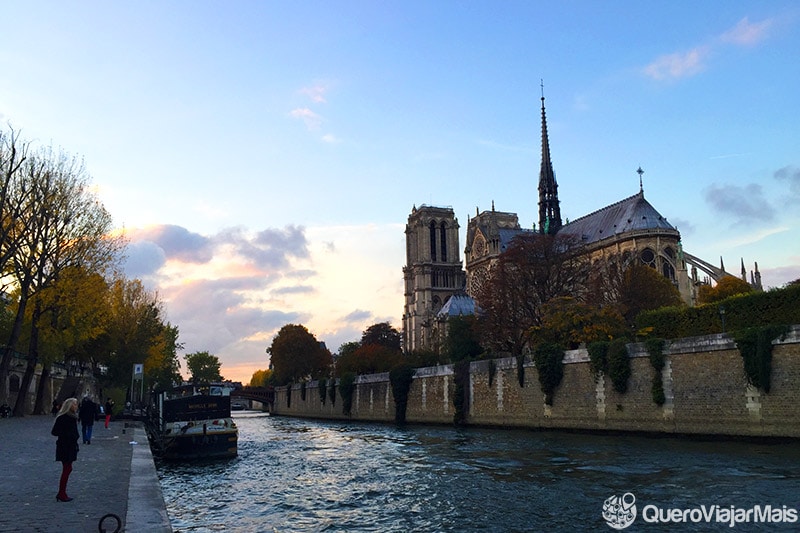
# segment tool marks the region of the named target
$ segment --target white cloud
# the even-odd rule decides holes
[[[289,323],[303,324],[334,352],[341,343],[359,339],[362,331],[375,322],[388,321],[398,328],[403,304],[402,266],[405,251],[403,224],[347,226],[306,228],[292,225],[255,231],[240,227],[227,229],[210,236],[204,236],[178,226],[162,225],[131,231],[127,275],[148,273],[148,287],[158,293],[163,300],[168,320],[180,329],[180,342],[185,343],[185,353],[207,350],[221,358],[223,376],[246,382],[255,370],[268,368],[268,356],[265,351],[280,328]]]
[[[781,226],[756,229],[741,233],[719,243],[717,248],[724,249],[733,249],[748,245],[754,244],[774,235],[782,234],[791,231],[791,227]]]
[[[643,75],[659,81],[666,80],[673,80],[693,76],[702,72],[707,68],[707,64],[713,55],[726,45],[743,46],[752,46],[762,41],[768,37],[768,30],[773,26],[773,21],[768,19],[752,24],[746,16],[729,30],[710,40],[710,44],[704,44],[698,45],[686,52],[679,52],[662,55],[642,69]]]
[[[721,41],[727,43],[750,46],[759,43],[768,37],[768,30],[773,26],[773,21],[768,19],[755,23],[750,23],[748,17],[745,17],[733,28],[724,33],[720,37]]]
[[[303,120],[307,128],[311,131],[319,130],[323,121],[322,117],[313,111],[307,108],[300,108],[290,111],[291,117]]]
[[[301,93],[307,95],[313,102],[318,103],[326,103],[326,99],[325,96],[329,88],[324,84],[319,83],[312,86],[304,88],[300,90]]]
[[[710,55],[710,48],[705,46],[701,46],[684,53],[675,53],[662,56],[657,59],[643,69],[645,75],[656,80],[675,79],[691,76],[703,71],[706,67],[705,63]]]

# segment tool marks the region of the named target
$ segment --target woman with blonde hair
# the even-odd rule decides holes
[[[62,502],[68,502],[74,499],[67,495],[66,490],[67,483],[72,469],[72,463],[77,459],[79,434],[77,425],[78,421],[78,402],[76,398],[68,398],[63,403],[56,417],[51,434],[57,437],[56,446],[56,461],[62,462],[62,472],[59,485],[59,490],[56,496],[56,500]]]

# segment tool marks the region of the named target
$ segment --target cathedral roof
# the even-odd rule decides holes
[[[455,293],[445,303],[437,314],[438,317],[473,315],[475,314],[475,302],[473,298],[464,293]]]
[[[560,232],[580,237],[585,244],[591,244],[612,236],[629,232],[647,230],[663,230],[677,233],[677,229],[673,226],[644,198],[644,194],[640,191],[639,193],[575,220],[563,226]]]
[[[512,240],[519,235],[525,233],[533,233],[533,230],[516,228],[517,229],[506,228],[502,228],[498,230],[499,244],[499,250],[501,253],[507,250]]]

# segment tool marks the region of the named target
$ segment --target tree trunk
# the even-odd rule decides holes
[[[33,415],[41,415],[46,414],[44,398],[47,392],[51,390],[50,383],[50,373],[49,368],[43,366],[41,376],[37,387],[35,404],[33,410]]]
[[[0,398],[7,398],[8,392],[6,384],[8,380],[8,371],[12,357],[21,334],[24,317],[27,304],[31,280],[28,278],[21,288],[21,294],[15,319],[10,336],[5,349],[3,353],[3,357],[0,363]]]
[[[41,314],[41,306],[37,298],[31,322],[31,330],[29,347],[29,351],[27,359],[27,366],[20,385],[20,389],[14,409],[14,416],[21,417],[25,415],[25,408],[27,401],[27,394],[31,383],[35,375],[35,371],[38,360],[38,321]]]

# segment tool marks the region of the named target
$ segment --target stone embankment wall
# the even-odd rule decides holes
[[[669,341],[665,347],[666,363],[661,375],[666,401],[661,407],[652,400],[651,386],[654,372],[643,344],[628,344],[632,373],[626,394],[616,393],[609,379],[601,376],[596,381],[590,370],[588,352],[584,349],[569,351],[565,354],[564,377],[555,393],[552,407],[545,404],[535,366],[529,362],[524,365],[524,386],[520,386],[515,358],[473,362],[470,366],[467,424],[483,426],[641,432],[762,437],[800,437],[800,326],[794,326],[785,339],[774,342],[770,393],[765,393],[747,385],[743,367],[743,360],[733,340],[724,334]],[[301,385],[293,385],[288,402],[286,386],[277,388],[272,412],[276,415],[389,422],[394,420],[395,407],[388,373],[358,376],[350,416],[344,415],[338,387],[334,403],[326,393],[325,403],[321,401],[317,382],[307,383],[303,400]],[[453,365],[417,369],[409,394],[406,420],[410,423],[452,424],[454,417],[453,393],[455,389]]]

